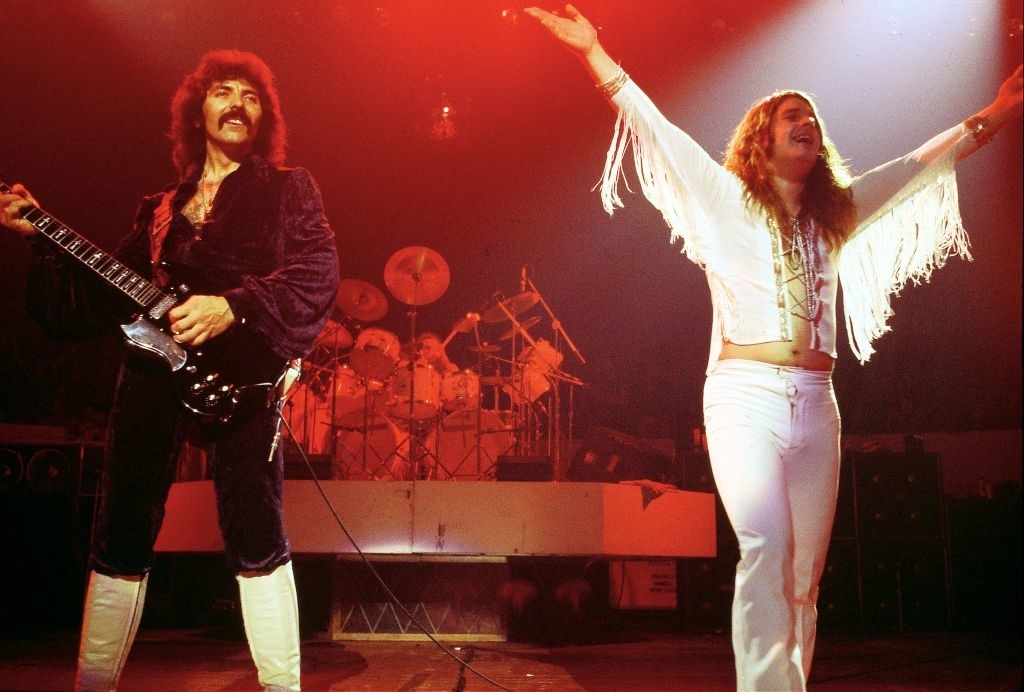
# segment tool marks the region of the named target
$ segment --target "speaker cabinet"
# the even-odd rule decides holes
[[[731,611],[735,587],[736,568],[739,558],[738,547],[733,540],[732,544],[719,544],[717,558],[682,559],[679,563],[680,579],[679,602],[683,610],[685,626],[689,631],[725,631],[731,626]]]
[[[5,565],[0,572],[0,590],[7,596],[0,628],[21,631],[37,627],[74,625],[80,617],[102,447],[82,444],[34,444],[0,443],[0,543],[4,548]]]
[[[861,590],[858,546],[856,540],[836,538],[831,543],[819,587],[818,603],[819,625],[822,629],[843,630],[854,630],[861,627]]]
[[[901,537],[940,538],[943,533],[942,502],[942,487],[938,456],[934,454],[903,454],[886,452],[867,454],[858,453],[848,456],[852,466],[853,499],[856,516],[857,536],[861,538],[897,538]]]
[[[944,541],[936,539],[871,539],[862,541],[860,548],[864,626],[869,630],[928,631],[946,629],[950,623],[947,564]]]

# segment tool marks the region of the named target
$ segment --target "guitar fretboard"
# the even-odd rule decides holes
[[[34,206],[21,216],[63,250],[83,264],[146,310],[150,318],[159,319],[177,300],[113,257],[42,209]],[[9,193],[10,187],[0,182],[0,192]]]

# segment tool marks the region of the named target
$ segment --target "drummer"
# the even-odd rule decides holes
[[[430,366],[442,377],[459,371],[459,367],[449,359],[445,346],[440,337],[432,332],[423,332],[417,336],[414,348],[403,348],[404,359],[399,363],[399,369],[408,365],[408,353],[411,352],[416,356],[415,365],[419,366],[424,365]]]

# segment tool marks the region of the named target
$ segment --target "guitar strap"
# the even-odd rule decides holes
[[[169,275],[160,265],[162,248],[172,217],[171,205],[173,192],[169,191],[164,193],[160,202],[154,211],[150,231],[150,256],[154,283],[162,288],[166,288],[169,283]]]

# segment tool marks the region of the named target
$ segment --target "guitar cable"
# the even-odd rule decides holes
[[[338,512],[330,500],[319,479],[302,445],[295,444],[318,491],[333,519],[382,589],[390,602],[436,646],[460,666],[459,678],[462,679],[466,669],[488,683],[501,690],[512,692],[510,688],[506,687],[469,664],[473,657],[473,649],[469,649],[465,659],[459,657],[457,653],[445,645],[432,634],[427,629],[406,607],[394,593],[377,570],[346,527]],[[281,423],[292,440],[296,439],[289,422],[282,413],[287,399],[287,394],[279,397],[274,407],[278,418],[278,430],[271,453],[273,458],[280,435]]]

